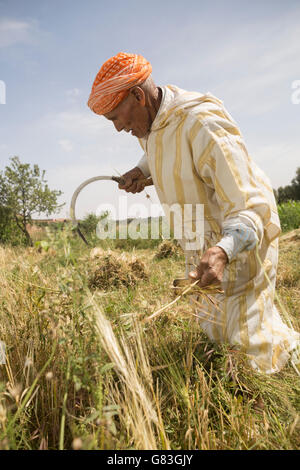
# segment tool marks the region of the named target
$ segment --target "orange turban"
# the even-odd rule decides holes
[[[107,60],[102,66],[95,78],[89,98],[88,105],[94,112],[100,115],[108,113],[116,107],[122,100],[128,96],[130,88],[140,84],[148,78],[152,71],[152,66],[145,58],[138,54],[120,53],[115,56]]]

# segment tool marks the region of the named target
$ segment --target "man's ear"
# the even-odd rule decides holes
[[[141,87],[137,86],[136,86],[132,88],[131,88],[130,92],[137,101],[143,106],[145,106],[146,101],[146,97],[144,92]]]

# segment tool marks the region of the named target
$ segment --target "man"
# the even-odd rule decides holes
[[[206,304],[206,313],[197,312],[201,326],[211,340],[227,342],[246,353],[253,368],[264,373],[274,373],[282,368],[299,342],[299,334],[283,322],[274,304],[274,299],[280,227],[274,196],[269,180],[249,156],[237,124],[224,108],[223,103],[209,93],[205,94],[185,91],[173,85],[157,87],[151,77],[152,68],[150,63],[140,55],[120,53],[104,63],[94,81],[88,104],[94,112],[112,121],[118,133],[123,130],[138,138],[145,154],[136,167],[123,175],[124,183],[119,185],[120,189],[133,193],[143,191],[145,177],[151,176],[161,203],[166,207],[178,204],[183,208],[187,203],[195,207],[200,204],[204,204],[204,250],[186,250],[188,238],[184,234],[181,243],[186,253],[187,274],[202,287],[221,282],[224,293],[215,294],[221,309]]]

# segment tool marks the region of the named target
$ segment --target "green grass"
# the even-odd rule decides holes
[[[300,227],[300,201],[288,201],[278,205],[278,212],[283,233]]]
[[[94,449],[297,449],[300,443],[299,413],[300,387],[298,377],[290,365],[278,374],[267,376],[253,372],[241,356],[238,361],[228,345],[217,346],[209,342],[188,312],[190,307],[185,299],[162,315],[153,323],[141,324],[139,319],[150,314],[171,300],[170,286],[173,279],[182,276],[184,269],[184,256],[155,260],[156,249],[126,245],[126,250],[144,262],[149,273],[149,280],[140,280],[136,286],[88,291],[88,278],[91,267],[90,250],[79,238],[71,236],[67,231],[50,235],[48,251],[32,248],[0,248],[0,339],[6,343],[8,362],[0,367],[0,449],[69,449],[73,448]],[[287,248],[281,247],[278,293],[299,331],[299,248],[293,245]],[[125,248],[117,248],[113,241],[103,245],[120,255]],[[262,398],[264,408],[257,406]]]

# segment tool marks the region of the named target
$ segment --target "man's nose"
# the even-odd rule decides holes
[[[122,124],[118,122],[114,122],[114,125],[117,131],[119,132],[123,130],[124,128]]]

